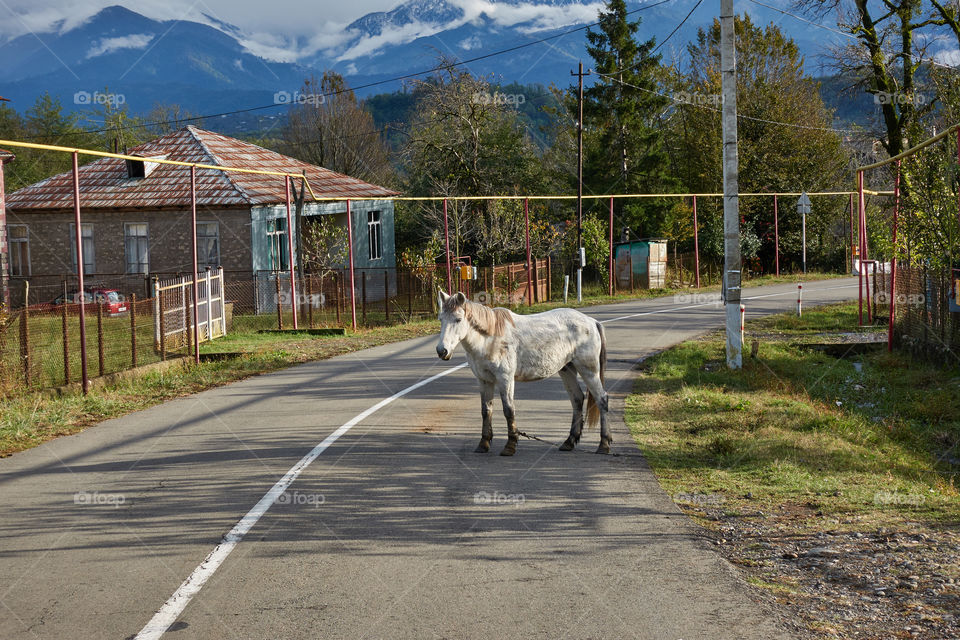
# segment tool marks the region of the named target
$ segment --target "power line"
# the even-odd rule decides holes
[[[600,22],[594,22],[533,41],[471,58],[466,60],[438,65],[429,69],[402,75],[353,87],[320,94],[313,94],[315,98],[323,98],[336,96],[347,92],[351,92],[430,74],[440,71],[454,68],[540,44],[597,26]],[[191,122],[208,118],[215,118],[252,112],[289,105],[275,103],[271,104],[211,114],[194,116],[172,120],[132,125],[128,128],[146,128],[167,125],[173,122]],[[659,0],[660,1],[629,11],[626,15],[648,10],[674,0]],[[96,130],[84,130],[71,133],[66,135],[80,135],[102,133],[113,131],[110,127]]]
[[[635,64],[625,68],[619,69],[609,74],[597,72],[598,75],[607,77],[614,75],[618,75],[626,71],[630,71],[645,63],[647,59],[653,56],[687,21],[698,7],[702,4],[703,0],[698,0],[691,10],[688,13],[675,27],[666,38],[662,41],[648,54],[644,55],[640,61]]]
[[[829,131],[839,133],[858,133],[858,130],[837,128],[833,127],[820,127],[809,125],[804,125],[771,120],[738,114],[738,119],[743,119],[758,122],[809,130]],[[680,104],[686,104],[719,113],[722,113],[721,109],[715,108],[685,100],[678,99],[671,95],[637,86],[614,77],[611,79],[626,86],[663,97]]]
[[[703,0],[699,0],[683,19],[664,40],[657,45],[649,55],[652,56],[661,47],[684,25],[694,12],[701,4]]]

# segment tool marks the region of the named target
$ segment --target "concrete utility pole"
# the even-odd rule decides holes
[[[585,265],[584,252],[582,241],[582,203],[583,181],[583,77],[591,74],[590,70],[583,72],[582,60],[578,65],[578,72],[571,71],[570,75],[578,77],[578,173],[577,212],[577,232],[578,236],[577,245],[577,271],[576,275],[577,301],[582,303],[582,270]]]
[[[798,201],[797,205],[798,213],[800,213],[802,221],[802,270],[805,275],[807,271],[806,248],[806,216],[811,210],[811,202],[806,192],[804,191]]]
[[[741,296],[741,266],[738,197],[738,167],[735,38],[733,0],[721,0],[721,63],[723,151],[724,271],[724,298],[726,314],[726,344],[727,366],[732,369],[740,369],[742,365],[742,332],[739,319]]]

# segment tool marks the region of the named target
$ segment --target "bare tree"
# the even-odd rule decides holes
[[[940,65],[928,55],[927,48],[944,25],[951,29],[960,44],[960,27],[958,23],[958,9],[936,0],[882,0],[878,4],[862,0],[796,0],[798,6],[819,17],[836,14],[838,27],[856,38],[854,43],[833,51],[833,66],[843,73],[857,78],[859,87],[875,96],[885,134],[880,143],[891,157],[904,150],[907,137],[918,133],[923,118],[932,111],[935,97],[921,92],[925,81],[921,69]],[[958,73],[955,69],[950,71],[956,83]]]
[[[327,70],[319,80],[314,76],[305,80],[303,87],[291,97],[291,106],[287,123],[282,132],[282,149],[284,153],[318,166],[368,181],[384,184],[391,181],[392,171],[388,156],[388,150],[380,131],[376,129],[373,118],[339,74]]]

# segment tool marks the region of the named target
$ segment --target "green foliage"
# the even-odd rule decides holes
[[[756,26],[746,14],[735,18],[737,45],[737,108],[742,117],[738,120],[739,191],[748,193],[832,190],[847,181],[849,156],[838,133],[831,130],[832,114],[823,104],[817,83],[805,75],[797,46],[776,25]],[[696,41],[688,44],[686,66],[670,68],[667,82],[679,102],[668,118],[670,164],[689,192],[722,192],[721,88],[718,20],[708,29],[699,31]],[[838,221],[846,219],[847,198],[816,198],[807,219],[808,263],[822,267],[838,267],[848,231]],[[744,260],[756,257],[764,270],[772,270],[774,261],[773,198],[740,198],[742,247]],[[796,213],[796,199],[779,199],[779,219],[781,266],[801,262],[800,217]],[[700,200],[701,242],[714,257],[722,256],[722,201],[713,198]]]
[[[584,91],[584,184],[589,193],[660,193],[673,191],[677,183],[669,173],[669,162],[663,146],[663,131],[658,122],[659,116],[671,102],[657,93],[660,72],[660,55],[650,55],[655,45],[654,38],[639,44],[635,39],[640,23],[628,21],[626,3],[622,0],[610,0],[600,14],[598,31],[587,30],[588,51],[599,79]],[[662,223],[668,220],[674,204],[665,200],[645,199],[623,207],[617,201],[617,219],[635,230],[643,229],[643,235],[663,235]],[[568,101],[573,119],[577,118],[575,101]],[[575,87],[568,90],[575,96]]]
[[[346,227],[338,224],[334,216],[328,215],[305,217],[301,225],[302,234],[301,247],[304,267],[308,272],[323,275],[330,270],[339,268],[348,261],[348,233]]]
[[[585,215],[582,224],[582,242],[585,249],[587,266],[606,271],[609,254],[609,248],[607,222],[599,218]],[[567,225],[563,238],[562,252],[561,257],[567,265],[576,264],[577,247],[577,232],[576,221],[571,221]]]

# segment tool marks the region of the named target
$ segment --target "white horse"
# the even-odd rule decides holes
[[[569,436],[559,449],[571,451],[579,441],[584,423],[584,394],[577,380],[578,372],[586,384],[588,425],[592,428],[599,422],[601,429],[598,453],[609,453],[612,438],[607,423],[608,398],[603,386],[606,357],[605,335],[601,324],[574,309],[561,308],[530,315],[518,315],[505,308],[490,308],[467,300],[463,293],[448,296],[441,289],[438,294],[441,328],[436,351],[441,359],[449,360],[457,344],[462,344],[471,369],[481,384],[482,437],[476,451],[482,453],[489,451],[493,435],[492,410],[494,391],[499,392],[508,428],[508,441],[500,455],[513,455],[516,451],[518,436],[514,408],[514,381],[536,381],[559,373],[573,405],[573,419]]]

